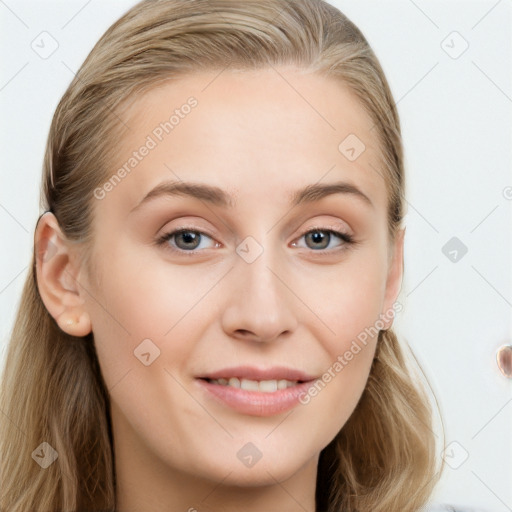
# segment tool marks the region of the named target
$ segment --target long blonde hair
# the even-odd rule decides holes
[[[322,0],[144,0],[132,8],[107,30],[85,60],[57,107],[49,133],[44,162],[41,207],[54,213],[66,237],[83,245],[86,258],[92,241],[93,191],[107,179],[117,140],[127,131],[120,115],[123,105],[161,81],[200,70],[253,69],[292,64],[309,71],[337,78],[351,89],[373,121],[381,148],[382,165],[389,196],[388,219],[390,238],[394,237],[403,220],[404,170],[400,124],[392,94],[378,60],[361,31],[337,9]],[[0,510],[5,512],[114,511],[116,493],[109,396],[99,367],[92,333],[80,339],[63,333],[46,309],[38,291],[36,277],[36,251],[34,247],[31,271],[27,277],[7,352],[0,390],[0,463],[1,475]],[[436,470],[436,445],[433,430],[433,409],[419,372],[414,371],[392,330],[381,331],[366,388],[353,414],[332,442],[320,454],[316,495],[317,511],[340,512],[414,512],[426,503],[443,470]],[[45,441],[57,451],[59,457],[45,470],[35,463],[31,454]]]

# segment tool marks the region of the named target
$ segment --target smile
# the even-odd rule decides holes
[[[208,379],[209,383],[216,384],[223,386],[227,386],[248,391],[253,391],[267,393],[271,393],[298,385],[298,381],[290,381],[285,379],[275,380],[260,380],[241,379],[233,377],[229,379],[222,378],[218,379]]]
[[[301,404],[300,398],[306,394],[315,381],[309,380],[305,382],[285,379],[255,380],[232,377],[228,378],[196,378],[195,380],[205,401],[217,407],[245,415],[266,417],[283,413]]]

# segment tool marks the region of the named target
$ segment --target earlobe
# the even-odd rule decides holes
[[[386,288],[384,304],[384,309],[381,315],[382,320],[385,325],[384,329],[386,330],[391,328],[395,314],[395,310],[394,306],[401,289],[403,274],[403,262],[404,248],[405,228],[401,228],[396,234],[392,248],[393,252],[389,267],[386,284]]]
[[[63,331],[71,335],[80,337],[85,336],[91,332],[91,322],[90,317],[84,306],[84,300],[81,294],[77,277],[79,270],[76,255],[72,250],[71,245],[63,234],[55,216],[52,212],[46,212],[39,219],[35,231],[34,242],[36,261],[37,286],[45,307]]]
[[[80,337],[85,336],[91,332],[91,324],[89,316],[86,312],[82,312],[78,317],[72,316],[68,313],[64,312],[56,320],[60,328],[65,332],[73,336]]]

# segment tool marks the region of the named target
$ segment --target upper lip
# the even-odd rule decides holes
[[[229,367],[202,375],[198,378],[207,379],[218,379],[223,378],[228,379],[234,377],[241,379],[256,380],[260,381],[267,380],[310,381],[317,378],[299,370],[282,366],[274,366],[266,368],[260,368],[252,366],[238,366],[236,367]]]

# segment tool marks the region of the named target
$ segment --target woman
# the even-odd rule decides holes
[[[163,510],[218,511],[417,511],[426,503],[443,469],[437,468],[431,406],[417,372],[411,369],[390,326],[402,306],[397,300],[403,272],[403,212],[404,174],[399,119],[385,75],[363,35],[341,12],[323,1],[160,0],[140,2],[107,30],[88,56],[57,107],[49,135],[44,166],[42,202],[44,210],[35,230],[33,270],[26,282],[3,373],[0,455],[2,472],[1,511]]]

